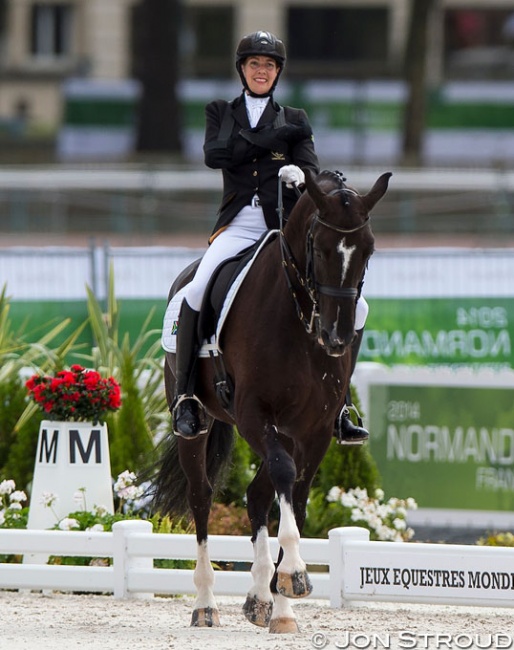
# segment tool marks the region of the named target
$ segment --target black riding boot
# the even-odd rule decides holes
[[[350,386],[349,385],[346,397],[345,403],[336,420],[334,432],[334,436],[340,444],[349,445],[359,445],[364,443],[369,437],[369,433],[362,425],[362,420],[357,410],[353,405]],[[364,331],[364,327],[356,332],[356,336],[351,346],[351,351],[352,357],[350,379],[354,372],[361,343]],[[350,409],[356,413],[358,425],[354,424],[350,416]]]
[[[190,439],[195,438],[202,433],[206,433],[203,408],[198,398],[194,396],[195,368],[198,349],[197,340],[197,328],[199,313],[191,308],[184,298],[179,315],[176,348],[176,397],[172,407],[173,427],[175,435]]]

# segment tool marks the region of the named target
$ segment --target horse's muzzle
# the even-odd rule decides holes
[[[355,337],[355,333],[350,337],[343,339],[336,337],[331,337],[327,332],[322,330],[321,334],[318,338],[318,342],[327,354],[328,355],[334,357],[340,357],[344,355],[346,351],[351,345],[352,342]]]

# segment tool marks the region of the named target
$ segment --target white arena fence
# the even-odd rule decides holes
[[[514,607],[514,548],[369,541],[369,532],[364,528],[349,527],[330,530],[329,539],[301,539],[299,550],[309,567],[313,588],[312,598],[329,600],[330,606],[335,608],[349,605],[355,601],[380,601],[478,606]],[[153,568],[153,559],[194,560],[196,555],[196,539],[194,535],[152,534],[150,522],[135,520],[115,523],[112,533],[0,529],[0,554],[24,554],[24,564],[0,564],[0,589],[48,590],[111,593],[117,598],[150,598],[155,594],[194,594],[193,570]],[[209,539],[210,556],[214,562],[250,562],[254,559],[250,537],[213,535]],[[251,586],[251,571],[216,571],[215,592],[219,595],[245,595]],[[49,555],[58,555],[112,558],[112,566],[70,566],[45,564]],[[278,551],[277,540],[273,537],[270,541],[275,558]],[[311,565],[323,567],[317,572]]]
[[[172,282],[186,266],[203,255],[206,249],[178,247],[123,247],[97,246],[93,241],[90,247],[24,247],[0,248],[0,287],[5,283],[8,295],[18,301],[61,301],[86,299],[86,285],[90,286],[98,299],[104,299],[108,292],[108,269],[113,268],[117,298],[126,299],[156,299],[164,303]],[[511,248],[486,249],[442,248],[438,249],[391,249],[379,250],[374,254],[366,277],[364,293],[368,298],[457,297],[513,297],[512,278],[514,274],[514,256]]]

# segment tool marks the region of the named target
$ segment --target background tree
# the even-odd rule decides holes
[[[423,138],[426,125],[427,79],[427,62],[429,22],[438,0],[412,0],[408,37],[405,55],[404,73],[408,91],[408,96],[404,113],[403,124],[402,163],[407,166],[419,166],[422,162]]]
[[[142,95],[139,108],[137,142],[137,151],[142,152],[155,153],[164,152],[181,153],[181,140],[180,107],[177,95],[177,86],[179,71],[179,33],[181,14],[181,0],[142,0],[136,11],[135,23],[136,37],[136,57],[135,72],[142,85]]]
[[[6,34],[7,6],[7,0],[0,0],[0,61],[3,54],[5,36]]]

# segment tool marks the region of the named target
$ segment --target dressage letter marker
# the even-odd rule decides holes
[[[84,504],[77,501],[74,497],[78,491],[84,490],[84,501],[89,511],[95,506],[102,506],[112,513],[113,509],[112,483],[107,428],[105,424],[94,425],[90,422],[62,422],[45,420],[41,423],[35,461],[35,465],[28,524],[29,529],[50,529],[72,512],[84,509]],[[57,498],[50,509],[41,502],[42,497],[45,493],[56,494]]]

